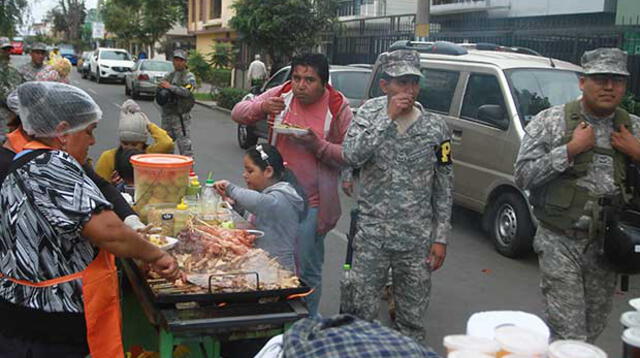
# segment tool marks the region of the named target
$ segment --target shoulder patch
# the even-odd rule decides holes
[[[451,151],[451,144],[450,140],[446,140],[441,143],[436,149],[437,160],[440,165],[448,165],[452,164]]]

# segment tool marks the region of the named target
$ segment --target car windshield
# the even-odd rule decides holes
[[[552,106],[558,105],[572,101],[578,98],[581,94],[579,87],[579,74],[572,71],[537,69],[515,69],[505,71],[510,82],[512,90],[517,107],[519,116],[524,126],[537,114],[541,111]]]
[[[61,50],[60,48],[60,53],[64,55],[67,54],[71,55],[75,54],[74,50],[71,48],[62,48]]]
[[[126,61],[130,60],[130,57],[128,53],[120,51],[102,51],[100,55],[100,59],[111,60],[121,60]]]
[[[366,88],[370,77],[370,72],[364,71],[337,71],[330,74],[332,86],[336,89],[341,92],[349,99],[365,99]]]
[[[141,70],[148,71],[154,71],[169,72],[173,71],[173,66],[170,62],[156,61],[144,61],[141,66]]]

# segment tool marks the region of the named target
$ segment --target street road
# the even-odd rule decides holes
[[[427,323],[429,344],[443,354],[442,340],[445,335],[465,333],[466,322],[472,313],[491,310],[520,310],[542,316],[542,305],[539,287],[537,258],[533,256],[519,260],[506,259],[495,251],[489,238],[481,231],[479,215],[461,208],[454,208],[453,230],[444,267],[433,274],[432,297],[428,313],[424,319]],[[238,147],[236,140],[236,126],[227,113],[196,105],[192,113],[193,120],[192,131],[195,155],[196,171],[201,179],[212,169],[215,179],[226,179],[244,185],[241,175],[243,150]],[[95,161],[102,151],[116,146],[119,106],[126,98],[123,85],[118,83],[97,84],[80,78],[74,67],[71,77],[71,83],[84,89],[95,99],[105,113],[95,132],[97,141],[89,153]],[[337,314],[339,307],[339,283],[346,247],[345,234],[348,230],[348,211],[354,204],[353,200],[342,196],[343,216],[339,224],[325,239],[326,255],[323,280],[323,294],[320,309],[322,315]],[[614,308],[606,330],[596,343],[612,357],[621,357],[621,337],[622,330],[619,320],[621,313],[633,309],[626,303],[629,299],[640,296],[640,280],[632,278],[629,292],[616,292]],[[160,112],[156,104],[149,99],[137,101],[153,122],[160,124]],[[12,61],[17,65],[24,62],[29,57],[14,57]],[[386,312],[381,311],[381,319],[387,323]]]

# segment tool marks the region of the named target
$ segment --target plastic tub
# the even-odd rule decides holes
[[[622,314],[620,319],[620,323],[623,325],[624,329],[636,327],[640,327],[640,312],[636,311],[627,311]]]
[[[599,348],[593,345],[581,341],[571,340],[560,340],[552,343],[549,347],[548,358],[607,358],[607,354]]]
[[[444,337],[443,344],[447,351],[449,353],[460,350],[478,352],[488,354],[494,357],[501,347],[494,341],[486,338],[466,335],[450,335]]]
[[[494,355],[489,355],[481,352],[468,350],[457,350],[452,352],[447,355],[447,358],[492,358],[496,356]]]
[[[141,154],[133,156],[130,160],[134,169],[135,193],[135,208],[141,216],[146,216],[146,212],[148,204],[167,203],[171,203],[177,205],[185,194],[188,183],[189,172],[193,164],[193,159],[185,156],[169,154]]]
[[[495,339],[500,346],[500,350],[497,355],[498,358],[504,357],[509,354],[513,354],[524,355],[539,358],[545,357],[548,347],[548,341],[542,336],[529,330],[515,326],[503,326],[495,329]]]
[[[622,336],[623,346],[623,358],[640,358],[640,328],[629,328],[624,331]]]

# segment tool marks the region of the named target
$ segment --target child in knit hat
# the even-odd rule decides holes
[[[138,104],[132,100],[126,100],[121,107],[118,132],[120,143],[118,147],[103,152],[96,163],[95,170],[97,174],[114,184],[119,184],[122,180],[119,174],[116,170],[116,153],[129,149],[135,149],[141,152],[148,153],[162,153],[169,154],[174,152],[174,145],[173,141],[166,131],[162,129],[150,121],[146,115],[142,112]],[[149,134],[153,139],[154,143],[150,145],[146,144]]]

